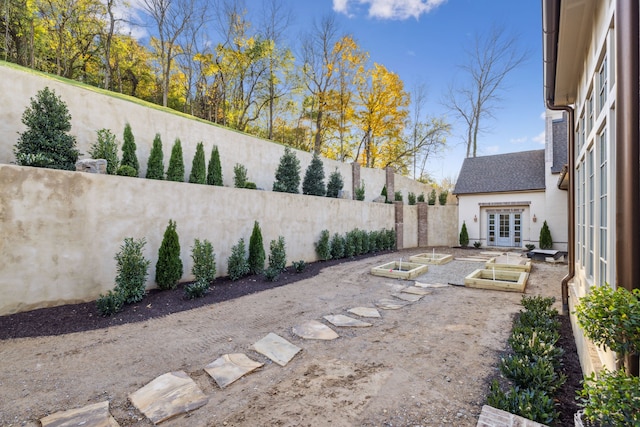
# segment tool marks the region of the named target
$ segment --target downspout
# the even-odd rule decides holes
[[[637,217],[640,210],[640,174],[639,170],[640,150],[638,143],[640,135],[639,121],[640,85],[638,78],[640,74],[639,54],[640,44],[639,40],[640,28],[639,5],[637,0],[617,0],[615,16],[616,58],[618,58],[616,70],[616,213],[616,247],[615,258],[616,286],[623,287],[631,291],[640,287],[640,264],[637,258],[637,246],[640,239],[640,222]],[[625,366],[630,374],[637,376],[640,372],[638,354],[625,356]]]
[[[557,66],[557,51],[560,11],[560,0],[543,0],[542,4],[543,24],[543,62],[544,84],[544,94],[546,107],[551,110],[566,111],[568,115],[568,175],[569,179],[568,196],[568,264],[569,270],[567,275],[562,280],[561,284],[562,306],[563,314],[568,314],[568,283],[575,277],[575,185],[575,146],[574,109],[569,105],[559,105],[555,103],[555,81]]]

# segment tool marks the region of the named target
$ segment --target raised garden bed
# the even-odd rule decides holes
[[[517,256],[509,256],[501,255],[503,256],[496,257],[489,260],[485,263],[485,269],[493,269],[507,271],[511,270],[516,271],[523,271],[529,273],[532,267],[531,261],[530,259]]]
[[[397,278],[407,280],[417,277],[427,272],[428,266],[424,264],[420,264],[411,262],[394,261],[372,268],[371,271],[372,275],[391,278]]]
[[[409,261],[414,263],[425,264],[440,265],[445,264],[453,260],[453,256],[449,254],[433,253],[421,253],[423,254],[418,254],[410,257]]]
[[[518,292],[524,292],[529,275],[529,273],[520,271],[491,269],[478,269],[467,276],[464,280],[464,284],[466,287],[495,290]]]

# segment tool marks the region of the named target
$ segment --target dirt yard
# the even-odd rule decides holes
[[[369,275],[369,268],[392,260],[392,255],[386,254],[323,269],[319,275],[293,284],[148,321],[65,335],[0,341],[0,426],[38,426],[41,416],[109,399],[111,413],[122,426],[148,426],[153,425],[129,402],[127,396],[160,375],[172,371],[185,370],[210,399],[204,407],[161,424],[165,426],[475,426],[488,389],[488,379],[495,375],[500,354],[505,349],[513,314],[519,312],[521,294],[451,286],[436,289],[420,301],[399,310],[381,310],[381,319],[364,319],[374,324],[369,328],[334,328],[342,336],[335,341],[307,341],[292,335],[292,326],[307,320],[321,320],[327,314],[347,314],[345,310],[357,306],[370,306],[380,298],[388,298],[398,285],[413,283]],[[223,354],[243,352],[266,365],[222,390],[202,368]],[[250,349],[251,345],[272,331],[304,349],[284,368]],[[535,263],[526,294],[560,297],[560,279],[567,273],[567,266]],[[403,251],[405,259],[421,250]],[[447,251],[467,255],[474,251]],[[460,283],[463,278],[450,278]]]

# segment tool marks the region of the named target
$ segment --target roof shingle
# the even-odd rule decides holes
[[[466,194],[541,190],[545,190],[545,150],[536,150],[470,158],[466,158],[463,162],[453,194]]]

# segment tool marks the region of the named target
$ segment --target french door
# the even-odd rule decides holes
[[[488,214],[488,232],[487,241],[489,246],[510,247],[520,247],[522,243],[521,236],[521,213],[507,212],[492,212]]]

